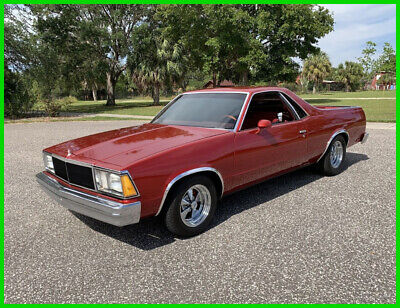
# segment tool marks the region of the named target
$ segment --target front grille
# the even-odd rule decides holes
[[[54,157],[52,158],[53,162],[55,173],[57,176],[67,181],[69,181],[65,162],[61,160]]]
[[[70,183],[85,187],[92,189],[94,189],[94,184],[93,179],[92,168],[78,165],[69,163],[66,163],[69,180]]]
[[[68,162],[66,162],[57,158],[53,157],[53,162],[55,173],[57,176],[72,184],[91,189],[95,188],[93,179],[92,168],[84,166],[78,165]]]

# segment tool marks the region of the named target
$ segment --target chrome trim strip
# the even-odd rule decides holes
[[[290,99],[307,115],[302,118],[300,118],[300,120],[305,118],[309,116],[310,116],[308,112],[300,105],[294,100],[296,99],[294,99],[286,93],[282,92],[279,93],[287,100],[288,97]],[[293,106],[293,104],[289,102],[291,106],[295,109]],[[308,101],[307,104],[309,104]],[[299,98],[301,99],[300,96]]]
[[[347,135],[349,141],[350,140],[349,135],[349,133],[344,129],[340,129],[333,133],[333,134],[328,141],[325,149],[321,156],[320,156],[317,161],[318,163],[325,154],[329,147],[329,146],[334,138],[338,135],[344,133]],[[346,146],[348,143],[347,141],[347,143]]]
[[[152,122],[155,121],[158,117],[162,115],[162,114],[167,108],[170,105],[180,97],[184,94],[180,94],[175,97],[162,108],[154,117],[150,122],[150,123],[154,123]]]
[[[241,119],[243,113],[250,94],[251,93],[247,93],[246,97],[243,103],[241,110],[237,119],[234,127],[232,131],[237,132],[237,130],[238,124]]]
[[[279,92],[279,95],[281,98],[286,104],[293,113],[295,118],[295,120],[300,120],[300,117],[295,109],[292,105],[286,98],[282,93],[283,92]]]
[[[63,206],[69,209],[79,213],[110,224],[118,226],[123,226],[139,222],[141,213],[141,202],[137,201],[125,204],[97,196],[78,191],[64,186],[52,178],[42,172],[36,175],[37,181],[45,192]]]
[[[158,210],[155,216],[158,216],[162,209],[168,193],[174,184],[179,180],[189,175],[206,171],[210,171],[216,173],[218,176],[221,182],[222,187],[221,196],[221,198],[224,192],[224,182],[222,176],[219,171],[214,168],[208,167],[202,167],[198,168],[192,169],[182,173],[177,176],[172,180],[169,182],[166,188],[161,202]]]
[[[140,193],[135,183],[132,178],[131,174],[126,170],[120,171],[106,168],[97,166],[87,163],[62,157],[56,154],[48,153],[50,152],[42,151],[45,153],[62,161],[81,166],[91,168],[92,170],[92,176],[93,182],[95,189],[90,188],[78,185],[79,184],[72,183],[68,180],[62,178],[57,175],[52,171],[47,168],[44,168],[51,174],[63,181],[73,186],[85,189],[91,191],[99,193],[104,195],[113,197],[124,200],[140,197]],[[120,175],[128,175],[135,189],[136,189],[137,195],[132,197],[125,197],[105,192],[98,190],[95,178],[94,169],[103,170],[112,173]]]
[[[203,94],[228,93],[242,94],[246,94],[246,96],[243,102],[242,107],[233,129],[219,128],[211,128],[207,127],[205,128],[213,129],[217,129],[229,131],[233,131],[235,132],[239,121],[243,112],[245,106],[250,93],[249,92],[239,91],[199,91],[195,92],[191,92],[183,93],[177,96],[172,100],[154,117],[150,123],[153,123],[164,111],[171,104],[177,99],[180,97],[184,95]]]

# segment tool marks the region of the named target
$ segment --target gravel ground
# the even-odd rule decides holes
[[[321,177],[308,168],[271,180],[225,198],[219,207],[212,227],[202,235],[189,239],[177,239],[167,232],[157,219],[145,220],[139,224],[122,228],[115,227],[69,212],[51,200],[39,187],[33,176],[42,169],[41,149],[65,140],[104,130],[132,125],[133,121],[92,122],[60,122],[5,125],[5,248],[4,263],[5,303],[12,303],[262,303],[395,303],[395,130],[371,129],[367,144],[350,147],[347,159],[347,170],[335,177]]]

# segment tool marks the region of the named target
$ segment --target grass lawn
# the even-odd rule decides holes
[[[112,114],[133,115],[137,115],[152,116],[158,113],[169,101],[169,100],[164,99],[160,101],[161,105],[159,106],[152,106],[152,99],[134,98],[136,99],[124,99],[116,100],[116,106],[106,106],[106,101],[79,101],[76,103],[69,105],[65,111],[69,112],[84,113],[94,113],[99,114],[103,113]]]
[[[374,100],[365,100],[349,99],[345,100],[335,99],[325,99],[327,98],[319,99],[314,98],[306,100],[311,104],[316,106],[320,105],[329,106],[358,106],[362,107],[366,115],[367,121],[374,122],[396,122],[396,99]]]
[[[306,99],[307,98],[392,98],[396,99],[396,91],[384,91],[380,90],[382,91],[370,91],[348,92],[342,92],[338,91],[321,93],[313,94],[312,93],[300,94],[301,97]]]
[[[82,121],[108,121],[112,120],[117,121],[132,121],[132,119],[128,118],[113,117],[103,116],[92,116],[90,117],[58,117],[60,118],[54,117],[41,117],[31,118],[12,120],[8,120],[6,119],[4,123],[7,124],[30,123],[39,122],[49,122]],[[136,118],[133,120],[138,120],[149,121],[148,119],[144,119]]]
[[[395,122],[396,112],[396,95],[395,91],[364,91],[362,92],[335,92],[312,94],[304,94],[300,96],[304,98],[310,103],[316,105],[347,106],[361,106],[366,113],[367,121],[382,122]],[[145,97],[140,97],[132,99],[120,99],[116,101],[116,106],[110,107],[105,106],[105,101],[80,101],[68,106],[65,111],[69,112],[99,114],[100,117],[102,113],[110,114],[155,116],[172,97],[162,97],[160,106],[152,106],[152,102],[151,98]],[[388,98],[381,100],[375,98]],[[365,98],[374,98],[369,100]],[[363,98],[359,100],[356,98]]]

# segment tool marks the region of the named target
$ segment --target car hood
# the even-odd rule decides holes
[[[222,134],[228,132],[225,130],[195,127],[154,124],[149,123],[140,126],[124,128],[100,133],[68,141],[45,149],[46,152],[52,153],[73,160],[77,160],[95,164],[98,162],[103,162],[107,164],[122,167],[126,167],[139,160],[150,156],[162,151],[201,139]]]

